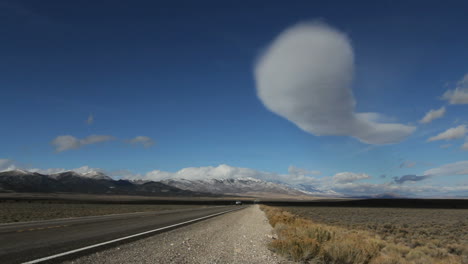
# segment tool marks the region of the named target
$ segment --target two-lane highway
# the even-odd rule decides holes
[[[36,260],[56,260],[57,258],[47,258],[51,256],[68,257],[73,254],[84,254],[91,250],[98,250],[98,247],[111,246],[117,243],[153,234],[231,211],[246,208],[242,206],[222,206],[220,207],[213,207],[166,211],[136,213],[87,217],[7,224],[0,225],[0,257],[1,263],[18,263]]]

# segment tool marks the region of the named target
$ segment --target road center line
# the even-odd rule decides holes
[[[69,251],[37,259],[25,262],[22,264],[29,264],[38,263],[49,260],[57,258],[76,253],[90,249],[95,248],[113,243],[136,237],[155,232],[179,226],[198,221],[208,218],[223,214],[234,211],[242,209],[243,208],[238,208],[230,210],[198,218],[175,224],[155,229],[139,233],[132,235],[119,238],[100,243],[84,247]]]

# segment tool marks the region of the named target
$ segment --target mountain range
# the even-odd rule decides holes
[[[37,192],[50,193],[54,192],[75,193],[102,194],[117,194],[155,196],[218,196],[222,195],[237,196],[268,197],[293,197],[315,195],[327,195],[327,193],[323,193],[316,189],[296,188],[279,183],[270,182],[249,177],[211,179],[190,179],[176,178],[159,181],[131,180],[122,179],[116,180],[99,171],[89,171],[85,173],[80,173],[73,171],[66,171],[58,173],[48,174],[44,174],[23,170],[12,170],[0,172],[0,192]]]
[[[184,190],[161,183],[151,181],[138,184],[128,180],[115,180],[110,177],[99,172],[85,173],[81,174],[73,171],[67,171],[48,175],[21,170],[8,171],[0,172],[0,192],[35,192],[50,193],[54,192],[73,193],[102,194],[109,194],[159,196],[209,196],[210,194],[196,192]]]

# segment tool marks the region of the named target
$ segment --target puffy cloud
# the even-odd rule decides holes
[[[64,136],[59,136],[54,139],[51,143],[55,148],[55,152],[60,152],[73,149],[77,149],[85,145],[93,144],[97,143],[102,142],[113,140],[116,139],[112,136],[106,135],[92,135],[87,137],[83,139],[79,139],[73,136],[69,135],[62,135]]]
[[[90,125],[94,123],[94,118],[93,114],[90,114],[87,119],[86,122],[89,126]]]
[[[449,140],[458,139],[464,137],[467,132],[467,130],[466,125],[460,125],[460,126],[453,128],[448,129],[445,131],[435,136],[428,139],[429,142],[433,141],[442,140]]]
[[[401,184],[407,181],[420,181],[429,178],[429,176],[425,176],[409,175],[403,175],[405,176],[398,177],[394,177],[394,181],[399,184]]]
[[[418,122],[425,124],[429,123],[436,119],[443,117],[445,115],[446,111],[445,107],[441,107],[441,108],[437,110],[432,110],[432,109]]]
[[[16,166],[14,161],[9,159],[0,159],[0,171],[5,171],[17,169],[17,166]]]
[[[448,90],[443,94],[442,99],[449,101],[450,104],[468,104],[468,72],[461,80],[457,82],[456,88],[452,90]]]
[[[80,140],[75,137],[69,135],[65,135],[63,136],[59,136],[54,139],[51,143],[55,148],[55,152],[59,152],[72,149],[76,149],[80,147]]]
[[[132,171],[125,169],[121,169],[123,170],[116,170],[107,172],[107,175],[112,176],[119,178],[128,179],[142,179],[143,177],[142,175],[137,173],[133,173]]]
[[[402,168],[411,168],[415,166],[416,164],[416,162],[406,161],[405,161],[401,163],[399,167]]]
[[[146,173],[142,178],[146,180],[152,180],[156,181],[168,179],[182,179],[195,180],[218,179],[245,178],[252,178],[274,182],[284,183],[292,185],[301,184],[316,184],[320,181],[315,178],[301,174],[280,174],[272,172],[266,172],[247,168],[235,167],[223,164],[218,166],[192,167],[184,168],[176,172],[170,172],[155,170]],[[131,179],[141,179],[139,175],[128,177]]]
[[[92,168],[88,166],[84,166],[77,168],[76,168],[72,170],[80,174],[84,174],[88,173],[99,172],[105,173],[105,170],[97,168]]]
[[[298,168],[292,165],[288,167],[288,173],[291,175],[299,176],[302,175],[302,176],[309,175],[320,175],[321,173],[320,171],[314,170],[309,170]]]
[[[153,170],[145,174],[143,178],[147,180],[152,180],[156,181],[174,178],[178,178],[176,173],[169,172],[157,170]],[[197,178],[201,175],[195,175],[196,179],[204,179],[202,178]]]
[[[155,144],[154,140],[149,137],[145,136],[138,136],[134,138],[127,141],[128,143],[136,145],[140,144],[146,148],[153,146]]]
[[[447,164],[441,166],[436,168],[430,169],[424,172],[424,175],[431,176],[443,176],[464,175],[468,175],[468,160],[466,161],[461,161],[453,163]]]
[[[333,178],[334,183],[346,183],[353,182],[359,180],[366,179],[370,179],[371,177],[370,175],[362,173],[345,172],[341,172],[334,175]]]
[[[387,144],[400,142],[414,131],[416,127],[394,123],[381,123],[382,116],[375,113],[355,113],[356,102],[351,87],[354,71],[354,54],[348,36],[322,23],[302,23],[287,29],[276,38],[256,64],[255,69],[255,77],[258,97],[269,110],[287,119],[305,131],[317,135],[336,135],[351,136],[363,142],[370,144]]]

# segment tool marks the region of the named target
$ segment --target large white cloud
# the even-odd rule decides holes
[[[319,179],[302,174],[280,174],[272,172],[266,172],[248,168],[235,167],[224,164],[218,166],[192,167],[184,168],[176,172],[169,172],[157,170],[150,171],[144,175],[129,176],[130,179],[141,179],[158,181],[168,179],[182,179],[195,180],[218,179],[247,178],[253,178],[267,181],[287,183],[288,184],[317,184]]]
[[[461,125],[456,127],[448,129],[445,131],[435,136],[429,138],[428,140],[429,142],[433,141],[444,140],[450,140],[463,138],[468,131],[466,127],[466,125]]]
[[[420,121],[420,123],[426,124],[431,122],[436,119],[443,117],[445,115],[446,111],[445,107],[441,107],[440,109],[434,110],[431,109]]]
[[[449,101],[450,104],[468,104],[468,73],[464,75],[464,76],[459,82],[458,80],[456,87],[452,90],[448,90],[443,94],[442,99]]]
[[[115,139],[113,136],[105,135],[92,135],[82,139],[80,139],[70,135],[62,135],[64,136],[59,136],[54,139],[51,143],[55,148],[56,153],[57,152],[62,152],[67,150],[76,149],[77,149],[85,145],[93,144],[101,142],[109,141]]]
[[[373,113],[355,113],[356,102],[351,87],[354,71],[354,54],[349,40],[346,35],[322,23],[302,23],[288,29],[279,35],[268,48],[255,66],[255,74],[257,93],[260,99],[268,109],[292,122],[303,130],[316,135],[339,135],[352,136],[363,142],[371,144],[386,144],[400,142],[414,131],[416,127],[400,124],[378,122],[380,115]]]

